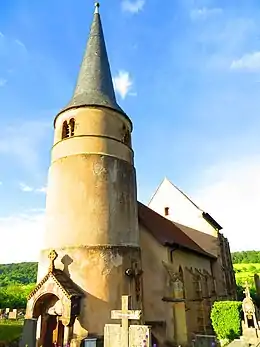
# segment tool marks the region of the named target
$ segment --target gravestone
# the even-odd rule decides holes
[[[128,337],[129,335],[129,347],[147,347],[151,346],[151,331],[149,326],[135,325],[130,325],[129,330]],[[121,347],[123,346],[121,342],[121,336],[122,328],[120,324],[107,324],[105,325],[104,336],[104,347]]]
[[[37,323],[37,319],[25,319],[24,323],[22,336],[20,341],[19,343],[19,347],[35,347],[36,345],[36,335]]]
[[[10,312],[10,308],[6,308],[5,310],[5,314],[8,314]]]
[[[104,347],[113,347],[111,346],[117,347],[121,346],[121,328],[120,324],[106,324],[104,330]]]
[[[129,296],[122,296],[122,306],[121,310],[113,310],[111,313],[111,319],[116,319],[121,320],[121,346],[124,347],[128,347],[129,345],[129,320],[140,320],[141,316],[141,311],[139,310],[129,310]]]
[[[16,320],[17,318],[17,309],[13,309],[13,311],[10,311],[8,317],[8,319],[13,320],[11,319]]]
[[[149,326],[137,325],[130,325],[129,330],[129,346],[132,347],[146,347],[151,346],[151,330]]]
[[[122,310],[113,310],[111,313],[111,319],[120,319],[122,324],[106,324],[104,330],[104,347],[149,347],[151,344],[151,331],[149,326],[137,325],[129,325],[129,320],[140,320],[141,316],[141,310],[133,310],[129,309],[129,296],[122,296]]]

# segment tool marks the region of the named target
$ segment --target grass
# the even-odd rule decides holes
[[[0,342],[10,342],[17,339],[21,336],[23,327],[23,321],[21,320],[17,321],[4,320],[0,321]]]

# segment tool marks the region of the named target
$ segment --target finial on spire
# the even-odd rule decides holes
[[[99,14],[99,10],[100,4],[101,3],[97,2],[95,4],[95,12],[93,13],[98,14]]]
[[[48,257],[50,260],[49,272],[53,272],[55,269],[54,261],[57,259],[58,255],[55,250],[51,250],[48,256]]]

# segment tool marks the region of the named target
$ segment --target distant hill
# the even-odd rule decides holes
[[[0,288],[3,287],[16,284],[17,285],[25,285],[32,284],[36,283],[37,277],[37,271],[38,263],[32,262],[22,262],[24,263],[8,264],[0,264]]]
[[[25,308],[28,294],[32,291],[35,286],[37,278],[37,270],[38,264],[34,262],[23,262],[25,263],[9,264],[0,264],[0,308]]]
[[[231,255],[233,264],[253,264],[260,263],[260,251],[242,251],[240,252],[233,252]]]

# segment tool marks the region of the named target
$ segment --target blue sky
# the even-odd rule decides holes
[[[258,249],[256,241],[260,241],[258,229],[258,217],[260,202],[260,6],[259,0],[173,0],[164,3],[158,0],[114,0],[101,2],[100,10],[118,102],[134,122],[133,141],[137,174],[139,199],[147,203],[161,180],[166,176],[223,225],[225,234],[229,237],[232,249]],[[93,15],[93,2],[89,0],[58,0],[52,1],[2,0],[0,18],[0,104],[1,126],[0,149],[0,231],[3,251],[0,255],[0,262],[4,262],[35,259],[43,228],[46,183],[53,135],[52,121],[57,113],[68,101],[73,91]],[[22,243],[34,243],[35,247],[21,247]]]

